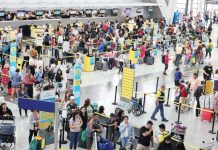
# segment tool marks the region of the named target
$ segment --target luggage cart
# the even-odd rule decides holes
[[[185,137],[187,127],[183,125],[179,124],[175,124],[177,123],[173,124],[172,123],[171,134],[172,138],[174,138],[175,139],[183,142]]]
[[[15,117],[9,117],[7,118],[0,118],[0,145],[3,147],[5,147],[5,150],[9,145],[10,149],[16,148],[15,147],[16,142],[15,131],[16,128],[15,123]]]

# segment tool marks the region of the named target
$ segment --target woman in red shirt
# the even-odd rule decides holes
[[[141,47],[140,56],[140,60],[143,64],[144,60],[143,62],[145,55],[146,50],[146,46],[145,42],[143,42]]]
[[[188,96],[188,90],[187,92],[188,87],[189,86],[185,84],[183,79],[180,83],[180,88],[179,86],[180,92],[180,96],[179,103],[184,104],[185,104]],[[184,110],[184,106],[182,104],[181,109],[182,112]]]

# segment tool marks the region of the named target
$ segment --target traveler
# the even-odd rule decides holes
[[[62,84],[63,78],[62,70],[60,69],[59,69],[56,74],[55,76],[56,90],[59,94],[61,88],[63,87],[63,82]]]
[[[86,99],[84,105],[85,109],[86,107],[87,114],[89,119],[93,116],[94,110],[91,104],[90,99]]]
[[[122,53],[119,57],[119,69],[118,74],[122,73],[123,71],[123,67],[126,60],[126,56],[123,51]]]
[[[30,57],[35,58],[37,58],[38,53],[35,49],[35,47],[36,46],[32,45],[32,49],[30,51]]]
[[[18,97],[21,98],[27,98],[27,94],[24,83],[22,83],[21,82],[20,87],[18,91]],[[20,107],[19,110],[20,117],[22,117],[22,110]],[[27,109],[25,109],[25,116],[28,117],[27,113]]]
[[[164,116],[164,104],[163,106],[165,99],[165,87],[163,84],[160,89],[158,91],[156,97],[157,97],[156,102],[156,107],[151,117],[151,119],[156,121],[157,119],[156,120],[155,116],[158,112],[160,109],[160,113],[161,115],[162,121],[168,122],[168,121]]]
[[[167,50],[167,54],[164,56],[164,60],[165,68],[163,74],[163,75],[167,75],[166,72],[168,68],[170,58],[169,60],[169,50]]]
[[[3,65],[2,74],[1,80],[2,86],[6,93],[7,92],[9,91],[7,91],[9,82],[10,81],[9,72],[10,69],[9,64],[5,63],[7,64]]]
[[[43,70],[41,66],[40,66],[38,71],[37,69],[37,72],[35,74],[36,83],[34,84],[40,84],[43,80]]]
[[[33,98],[33,84],[35,83],[35,79],[34,76],[29,72],[31,71],[27,71],[23,79],[23,83],[25,84],[25,87],[27,91],[28,95],[29,98]]]
[[[18,67],[15,72],[12,74],[11,79],[12,92],[11,95],[11,101],[13,101],[14,97],[15,92],[17,96],[15,97],[18,97],[18,92],[21,81],[22,81],[21,76],[19,73],[20,71]]]
[[[37,110],[31,110],[31,114],[29,116],[28,120],[29,134],[29,143],[31,143],[32,139],[33,135],[34,137],[37,136],[39,128],[39,124],[40,116]]]
[[[149,148],[151,143],[153,143],[153,127],[152,129],[153,124],[152,121],[148,121],[146,125],[141,127],[140,130],[140,135],[137,146],[136,150],[148,150],[151,148]]]
[[[81,127],[82,131],[84,131],[86,129],[88,121],[88,117],[87,114],[86,109],[83,105],[80,109],[80,116],[82,120],[83,123]]]
[[[214,76],[214,91],[218,91],[218,69],[216,69]]]
[[[182,77],[186,77],[187,76],[183,75],[179,67],[178,68],[177,66],[176,71],[174,74],[174,82],[176,89],[175,93],[177,93],[180,85],[180,79],[181,81]]]
[[[204,95],[204,91],[205,83],[204,81],[201,81],[201,86],[200,84],[194,92],[194,96],[196,99],[197,104],[196,107],[196,117],[199,117],[200,113],[200,107],[201,109],[200,102],[200,97]]]
[[[180,83],[179,91],[179,95],[180,99],[179,97],[179,103],[181,103],[181,111],[182,113],[184,109],[184,105],[182,104],[186,104],[186,101],[189,93],[187,92],[189,92],[189,88],[187,84],[185,84],[184,80],[181,80]]]
[[[160,124],[159,127],[160,133],[157,134],[156,137],[157,142],[159,143],[163,142],[166,137],[170,135],[170,132],[168,131],[166,131],[165,126],[164,124]]]
[[[2,103],[0,106],[0,118],[4,118],[3,119],[8,117],[13,116],[11,109],[9,109],[7,105],[5,104],[7,103]]]
[[[213,49],[213,44],[211,39],[209,39],[209,43],[208,43],[206,51],[206,55],[205,58],[207,58],[208,53],[210,58],[211,58],[211,53]]]
[[[128,116],[125,116],[123,122],[120,124],[119,129],[121,136],[120,134],[121,145],[122,147],[126,147],[127,145],[131,144],[131,143],[135,138],[134,128],[129,121],[129,120]]]
[[[214,75],[213,71],[213,67],[211,63],[212,62],[207,62],[209,63],[205,66],[204,66],[203,70],[203,74],[204,80],[211,80],[212,73]]]
[[[170,135],[166,137],[165,137],[163,142],[160,143],[157,150],[175,150],[175,149],[172,144],[171,141],[171,136]]]
[[[23,59],[22,68],[24,67],[24,63],[27,68],[29,65],[30,51],[30,47],[27,43],[25,50],[24,49]]]
[[[35,43],[36,49],[38,53],[38,59],[42,53],[43,39],[40,35],[41,34],[37,34],[37,36],[35,40]]]
[[[69,123],[70,131],[70,146],[69,146],[70,148],[68,149],[72,150],[73,146],[74,148],[74,150],[76,150],[77,146],[78,138],[79,138],[79,134],[81,130],[81,127],[83,123],[78,111],[77,111],[73,113],[72,118],[71,118]]]
[[[93,140],[94,136],[94,132],[99,133],[102,131],[100,125],[98,124],[99,116],[98,114],[93,114],[93,115],[92,119],[88,122],[86,132],[86,142],[87,150],[91,150],[92,148]]]
[[[75,63],[74,65],[82,66],[82,61],[80,57],[80,54],[76,54]]]
[[[182,57],[182,53],[183,49],[182,49],[181,45],[178,45],[176,48],[176,53],[175,66],[177,66],[178,67],[181,59]]]
[[[198,78],[198,77],[197,73],[194,73],[192,78],[189,79],[188,83],[190,87],[190,99],[192,99],[192,105],[194,105],[194,92],[200,84],[201,82]]]
[[[36,58],[31,57],[29,61],[29,69],[32,75],[34,76],[35,74],[35,70],[37,62]]]
[[[104,106],[100,106],[98,112],[100,114],[105,115],[104,110],[105,110]]]
[[[111,70],[112,70],[115,56],[116,54],[113,50],[113,48],[108,54],[109,60],[108,65],[108,69]]]

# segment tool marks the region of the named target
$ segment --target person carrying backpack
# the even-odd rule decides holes
[[[15,72],[15,73],[12,74],[11,79],[12,90],[11,97],[11,101],[13,101],[14,96],[15,92],[18,98],[18,93],[21,81],[22,81],[21,77],[20,73],[19,75],[20,70],[18,67]]]

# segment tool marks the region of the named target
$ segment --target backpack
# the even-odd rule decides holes
[[[162,56],[161,60],[164,65],[165,63],[165,55],[162,55]]]

